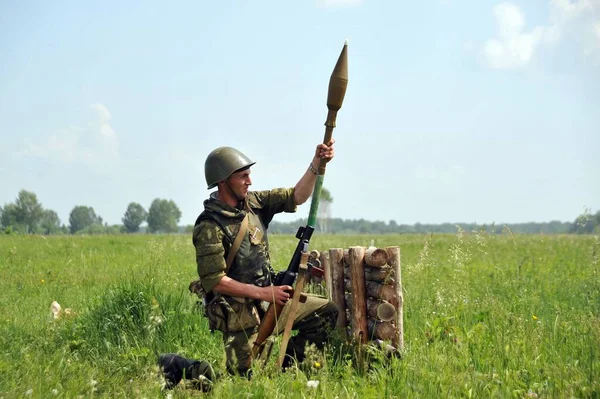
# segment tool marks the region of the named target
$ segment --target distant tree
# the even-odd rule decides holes
[[[105,230],[104,234],[116,235],[121,234],[123,233],[122,228],[122,226],[118,225],[113,225],[109,226],[105,226]]]
[[[591,214],[590,209],[586,208],[583,214],[579,215],[574,222],[571,227],[570,232],[578,234],[588,234],[600,232],[600,210],[595,214]]]
[[[43,211],[43,209],[37,198],[36,194],[22,189],[19,193],[15,203],[5,204],[0,221],[3,227],[7,228],[11,227],[11,230],[27,234],[36,232],[38,228]]]
[[[75,206],[71,212],[69,218],[69,227],[71,234],[73,234],[90,226],[94,224],[98,224],[102,225],[102,218],[96,215],[95,211],[92,207],[82,206]]]
[[[60,220],[56,212],[52,210],[44,210],[40,221],[39,232],[40,233],[45,235],[62,233],[62,230]]]
[[[147,222],[148,224],[148,231],[151,233],[161,232],[165,233],[176,232],[178,231],[178,223],[181,217],[181,212],[177,205],[172,200],[160,199],[157,198],[153,200],[148,212]]]
[[[457,223],[425,224],[417,223],[413,225],[398,224],[391,219],[387,224],[381,221],[369,221],[362,219],[349,219],[331,218],[327,220],[329,233],[340,234],[380,234],[384,233],[419,234],[441,233],[446,234],[456,234],[458,226],[465,232],[487,232],[491,234],[504,234],[508,227],[512,233],[525,234],[564,234],[569,233],[572,223],[555,221],[543,223],[528,223],[504,225],[480,225],[473,223]],[[293,222],[283,223],[274,221],[269,224],[269,232],[283,234],[293,234],[298,225],[306,225],[306,219],[300,219]],[[595,225],[596,233],[600,233],[600,211],[591,219],[597,221]]]
[[[371,233],[379,234],[383,234],[387,233],[388,229],[387,226],[384,221],[376,221],[371,223]]]
[[[320,231],[325,233],[329,231],[329,222],[331,218],[331,206],[333,199],[329,190],[324,187],[322,187],[320,195],[318,214],[319,227]]]
[[[0,222],[4,228],[13,228],[10,230],[17,230],[19,224],[17,220],[17,215],[18,213],[16,205],[14,203],[5,204],[1,217]],[[24,231],[24,226],[23,229]]]
[[[129,233],[133,233],[138,232],[141,224],[143,222],[147,219],[148,214],[146,210],[138,203],[132,202],[128,206],[126,211],[122,219],[124,230]]]
[[[95,223],[90,225],[83,229],[76,232],[77,235],[105,235],[103,234],[115,235],[122,234],[121,226],[109,226],[106,224],[102,225],[102,224]]]
[[[35,193],[25,190],[21,190],[19,193],[15,203],[17,210],[17,221],[25,225],[27,233],[35,233],[40,222],[43,212],[42,206],[39,202]]]

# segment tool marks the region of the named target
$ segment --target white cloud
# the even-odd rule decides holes
[[[519,7],[515,5],[507,3],[494,6],[494,13],[498,24],[499,34],[498,38],[489,40],[485,43],[483,51],[489,65],[494,68],[510,68],[521,67],[527,65],[531,59],[544,34],[544,29],[541,27],[536,27],[530,32],[524,32],[525,18]]]
[[[585,56],[591,59],[594,64],[600,65],[600,22],[596,22],[593,26],[591,26],[589,31],[589,35],[586,41],[585,46],[584,52]]]
[[[96,111],[98,118],[99,119],[101,123],[107,123],[111,120],[111,115],[107,108],[102,104],[96,103],[97,104],[93,104],[89,107]]]
[[[355,6],[363,2],[361,1],[363,0],[317,0],[316,3],[318,7],[328,8],[341,7]]]
[[[576,1],[566,0],[551,0],[552,15],[551,18],[553,24],[565,24],[579,17],[584,13],[593,9],[597,2],[597,0],[580,0]]]
[[[498,22],[501,36],[509,38],[519,33],[523,28],[525,24],[525,19],[521,11],[518,6],[511,4],[500,4],[494,7],[494,13]]]
[[[89,122],[87,127],[73,126],[60,130],[40,143],[29,143],[26,149],[18,155],[22,156],[43,158],[50,159],[66,163],[81,163],[89,166],[105,168],[114,165],[119,158],[119,143],[117,135],[110,123],[111,116],[107,108],[101,104],[94,104],[89,107],[94,111],[95,117]]]
[[[107,108],[101,104],[94,104],[90,107],[96,112],[98,119],[94,126],[100,133],[99,141],[103,152],[111,158],[116,159],[119,157],[118,147],[118,139],[114,130],[110,124],[111,116]]]
[[[564,0],[549,0],[550,15],[548,24],[533,27],[530,31],[525,29],[526,21],[524,15],[518,6],[510,3],[504,3],[496,5],[493,10],[498,26],[498,36],[485,42],[483,49],[483,54],[489,66],[493,68],[517,68],[527,66],[541,45],[552,46],[567,37],[583,38],[585,55],[595,57],[600,51],[600,38],[595,33],[595,29],[600,23],[600,0],[580,0],[576,1]]]

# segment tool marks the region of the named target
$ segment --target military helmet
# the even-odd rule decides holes
[[[232,147],[219,147],[211,152],[208,156],[205,162],[205,178],[209,189],[216,187],[219,182],[225,180],[235,172],[241,169],[247,168],[255,164],[255,162],[251,161],[246,155]]]

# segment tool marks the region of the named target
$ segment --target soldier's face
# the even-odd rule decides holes
[[[228,180],[228,186],[234,196],[236,196],[238,200],[243,200],[246,196],[252,183],[250,175],[250,169],[236,172],[231,175]]]

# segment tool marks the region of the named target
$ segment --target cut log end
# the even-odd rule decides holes
[[[395,319],[396,315],[397,314],[396,309],[391,303],[383,302],[377,306],[377,317],[379,320],[386,321],[392,321]]]
[[[368,327],[369,337],[372,339],[378,339],[386,341],[391,340],[396,336],[397,332],[396,328],[389,322],[381,322],[369,319],[368,322]]]
[[[365,252],[365,263],[370,266],[375,267],[381,267],[387,264],[389,257],[388,252],[384,249],[373,247],[368,247]]]

